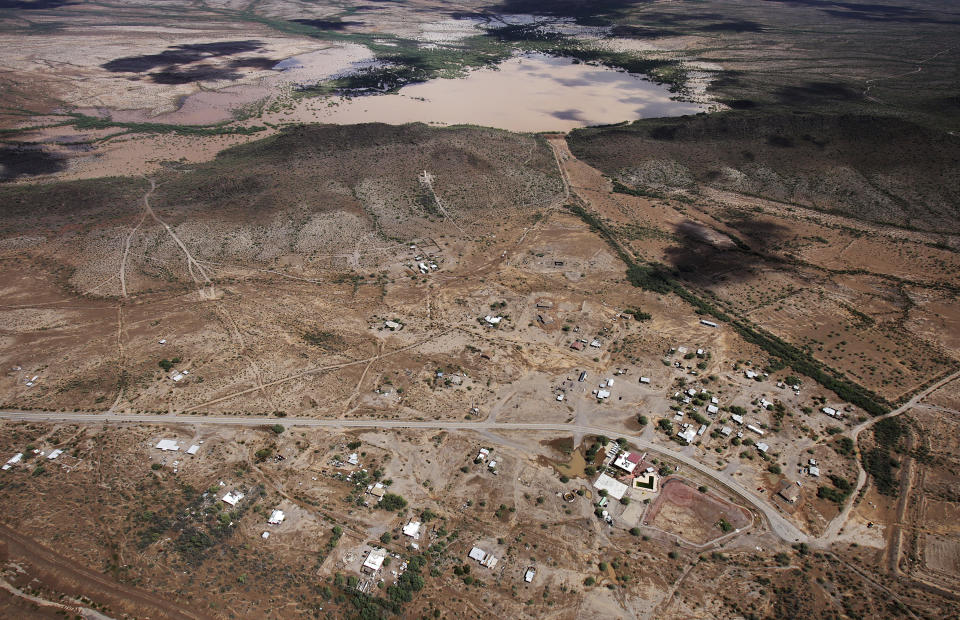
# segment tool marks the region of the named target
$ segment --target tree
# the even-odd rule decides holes
[[[276,434],[280,434],[284,432],[285,429],[283,425],[279,424],[274,424],[276,425],[271,426],[271,430]]]
[[[388,511],[399,511],[407,506],[407,502],[401,495],[390,493],[386,493],[382,498],[378,505],[381,508]]]
[[[584,468],[585,475],[589,476],[593,476],[596,472],[596,468],[594,466],[590,465]]]
[[[639,528],[637,527],[632,527],[629,531],[630,534],[634,536],[640,536],[641,532]]]
[[[697,490],[701,493],[707,493],[708,489],[708,487],[704,486],[700,486]]]
[[[380,537],[379,541],[383,544],[387,544],[391,542],[392,540],[392,535],[388,532],[384,532]]]
[[[637,419],[638,423],[642,426],[646,426],[649,422],[648,418],[644,415],[639,415]]]

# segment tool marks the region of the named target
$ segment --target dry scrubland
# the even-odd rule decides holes
[[[63,462],[34,457],[12,469],[1,490],[20,529],[6,532],[8,561],[30,564],[25,573],[7,572],[6,581],[49,602],[79,593],[121,615],[163,608],[153,596],[168,592],[166,616],[185,609],[219,618],[283,609],[287,615],[352,616],[369,607],[409,614],[497,613],[508,616],[648,615],[652,617],[912,614],[940,617],[945,613],[959,534],[945,525],[957,502],[948,447],[920,451],[916,438],[930,436],[944,412],[924,405],[849,439],[870,414],[787,366],[727,324],[705,327],[695,307],[676,294],[630,285],[623,260],[663,262],[674,282],[756,329],[771,332],[884,399],[895,402],[955,369],[951,341],[930,325],[948,324],[955,310],[949,278],[930,269],[911,271],[913,255],[954,259],[932,236],[702,186],[654,197],[620,184],[572,155],[561,136],[532,137],[474,128],[304,126],[224,153],[208,164],[173,168],[152,177],[43,185],[5,187],[3,355],[5,408],[133,415],[132,426],[5,424],[4,452],[64,448]],[[407,420],[429,424],[532,423],[603,429],[630,440],[667,482],[667,490],[608,505],[612,526],[597,518],[591,481],[604,456],[589,431],[410,430],[339,435],[334,431],[283,425],[312,418]],[[398,535],[382,543],[410,562],[414,572],[395,586],[390,566],[371,582],[358,566],[386,531]],[[832,266],[829,248],[877,238],[898,239],[863,251],[885,259],[856,272]],[[406,516],[362,505],[367,474],[385,480],[407,501]],[[766,506],[812,542],[795,548],[769,528],[756,507]],[[223,414],[258,417],[247,430],[176,424]],[[397,529],[427,509],[427,534],[410,549]],[[175,435],[184,448],[203,439],[199,456],[165,456],[151,445]],[[690,446],[676,438],[678,420],[709,426]],[[502,560],[493,571],[465,558],[474,543]],[[232,510],[205,491],[244,490],[244,502]],[[949,383],[924,401],[950,410],[956,388]],[[279,505],[288,518],[264,541],[265,518]],[[498,473],[472,461],[480,446],[493,447]],[[182,415],[162,425],[137,425],[135,417],[170,412]],[[337,465],[353,450],[368,473],[346,481],[357,468]],[[762,439],[731,421],[737,412],[766,432]],[[610,399],[597,401],[596,384],[616,376]],[[803,484],[794,504],[776,494],[799,481]],[[692,456],[714,473],[706,475],[675,460]],[[63,557],[77,561],[86,573],[64,576]],[[763,230],[799,230],[779,245]],[[863,494],[853,494],[862,467],[871,476]],[[678,403],[674,394],[692,388],[694,404]],[[569,347],[578,338],[599,343],[581,352]],[[840,421],[819,412],[827,404],[844,412]],[[526,586],[521,574],[533,564],[538,576]],[[820,463],[819,479],[807,472],[810,458]],[[699,414],[713,396],[720,412]],[[51,550],[26,560],[38,543]],[[357,593],[355,585],[392,603]],[[748,380],[745,370],[771,373]],[[504,317],[494,329],[484,317]]]
[[[1,3],[3,57],[0,177],[45,182],[0,187],[0,409],[52,414],[47,421],[0,424],[0,462],[21,451],[25,459],[0,474],[0,609],[13,618],[104,613],[110,617],[532,617],[763,618],[954,617],[958,590],[960,482],[957,478],[960,332],[958,305],[956,14],[946,0],[908,7],[862,2],[610,2],[514,0],[487,6],[400,2],[347,6],[274,0],[255,4]],[[533,136],[473,127],[283,126],[295,103],[287,89],[267,90],[225,126],[186,127],[144,121],[175,108],[179,96],[271,80],[274,61],[319,47],[364,45],[379,58],[402,58],[402,74],[428,80],[544,44],[568,46],[609,28],[593,45],[633,51],[629,59],[689,96],[692,88],[729,106],[729,112]],[[642,456],[662,485],[606,504],[592,485],[609,449],[600,432]],[[519,28],[462,39],[460,17],[491,19],[488,13],[578,19],[575,35]],[[420,429],[345,430],[305,426],[316,421],[419,424]],[[394,554],[374,578],[359,567],[374,546]],[[499,558],[492,570],[466,557],[474,544]],[[59,182],[105,168],[130,176]],[[97,115],[111,107],[112,121],[64,116],[65,110]],[[412,518],[424,522],[416,541],[400,533]],[[182,450],[165,454],[154,447],[160,439],[177,439]],[[689,442],[676,436],[685,423],[704,430]],[[496,467],[474,460],[480,447],[489,448]],[[232,508],[220,499],[229,489],[245,496]],[[877,421],[872,415],[906,404],[899,415]],[[265,522],[277,507],[287,516],[278,527]],[[365,490],[383,482],[383,503]],[[420,47],[439,38],[441,51]]]
[[[534,436],[518,437],[519,447],[495,446],[499,476],[471,461],[484,437],[458,433],[367,432],[343,435],[324,431],[198,430],[183,426],[97,426],[6,424],[0,441],[6,450],[25,443],[45,449],[56,444],[66,451],[56,463],[37,457],[0,489],[12,527],[0,528],[4,549],[3,580],[20,591],[74,610],[94,607],[113,617],[241,617],[253,615],[356,617],[355,585],[370,581],[358,568],[372,545],[425,563],[418,571],[424,586],[403,609],[403,616],[453,615],[484,610],[512,617],[580,617],[583,613],[725,617],[740,612],[776,617],[809,615],[816,609],[842,608],[849,614],[895,614],[905,606],[931,617],[949,614],[946,604],[897,580],[864,576],[883,553],[870,547],[841,547],[825,553],[801,548],[775,554],[762,550],[772,542],[752,533],[725,550],[674,542],[676,535],[716,538],[721,530],[703,531],[702,519],[741,512],[715,491],[699,501],[701,492],[675,478],[666,507],[642,537],[604,526],[594,515],[588,482],[575,474],[564,483],[552,468],[530,460],[533,453],[547,463],[568,457]],[[398,510],[364,506],[375,502],[362,480],[381,481],[408,503]],[[165,454],[152,447],[161,437],[187,444],[203,442],[197,455]],[[401,561],[393,557],[371,590],[387,597]],[[499,557],[496,567],[488,569],[465,557],[474,544]],[[422,521],[418,553],[399,529],[411,519]],[[11,597],[6,603],[43,618],[57,608],[32,608]],[[228,490],[246,494],[234,508],[218,500]],[[274,509],[284,510],[285,520],[275,527],[265,523]],[[57,502],[25,503],[23,494],[57,498]],[[365,473],[341,461],[355,452]],[[530,566],[537,568],[534,583],[523,583],[522,574]],[[682,515],[691,508],[699,518],[684,526]],[[572,502],[559,496],[572,491]]]

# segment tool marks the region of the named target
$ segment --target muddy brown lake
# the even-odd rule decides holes
[[[439,79],[403,87],[397,93],[348,99],[336,98],[326,102],[314,119],[341,124],[377,121],[397,124],[416,121],[443,125],[470,124],[489,126],[516,131],[564,131],[579,127],[645,118],[694,114],[706,110],[708,105],[676,100],[666,86],[657,84],[641,76],[596,65],[575,62],[571,59],[531,53],[513,58],[493,68],[478,69],[459,79]]]

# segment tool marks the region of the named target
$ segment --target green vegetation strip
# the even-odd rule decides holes
[[[698,313],[708,315],[731,326],[742,338],[766,351],[771,357],[771,369],[776,370],[788,367],[811,378],[843,399],[874,415],[882,415],[889,410],[890,403],[872,391],[852,381],[837,371],[825,366],[806,352],[776,336],[757,327],[745,320],[727,314],[681,285],[673,275],[660,263],[639,264],[621,245],[610,230],[598,217],[579,205],[567,205],[568,210],[579,217],[603,237],[627,267],[627,278],[633,286],[664,294],[673,293],[697,309]]]
[[[267,130],[265,126],[252,126],[248,127],[236,126],[229,126],[229,122],[225,122],[211,125],[179,125],[159,123],[139,122],[121,122],[75,113],[68,113],[72,120],[67,123],[79,130],[96,130],[114,128],[126,129],[128,132],[162,134],[174,133],[183,135],[208,136],[237,134],[242,135],[251,135]]]

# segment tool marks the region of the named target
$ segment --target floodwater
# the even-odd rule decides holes
[[[640,76],[599,66],[577,63],[570,59],[537,54],[514,57],[497,67],[477,70],[460,79],[440,79],[404,87],[396,94],[327,100],[304,120],[344,124],[376,121],[397,124],[416,121],[441,125],[472,124],[518,131],[565,131],[579,127],[646,118],[692,114],[707,110],[707,105],[672,100],[668,88],[649,81]]]
[[[565,131],[579,127],[647,118],[691,114],[707,110],[708,105],[672,100],[669,90],[638,75],[542,54],[527,54],[510,59],[495,67],[478,69],[458,79],[437,79],[401,88],[397,93],[356,97],[315,97],[298,99],[250,121],[255,124],[265,121],[273,123],[312,122],[343,124],[379,122],[394,124],[421,122],[437,125],[471,124],[524,132]],[[112,118],[119,121],[149,121],[174,124],[205,124],[231,120],[235,110],[267,100],[284,84],[311,84],[373,64],[371,52],[361,46],[347,45],[305,54],[283,61],[274,68],[275,72],[251,84],[242,84],[216,90],[204,90],[185,98],[177,111],[154,116],[147,110],[113,111]]]

